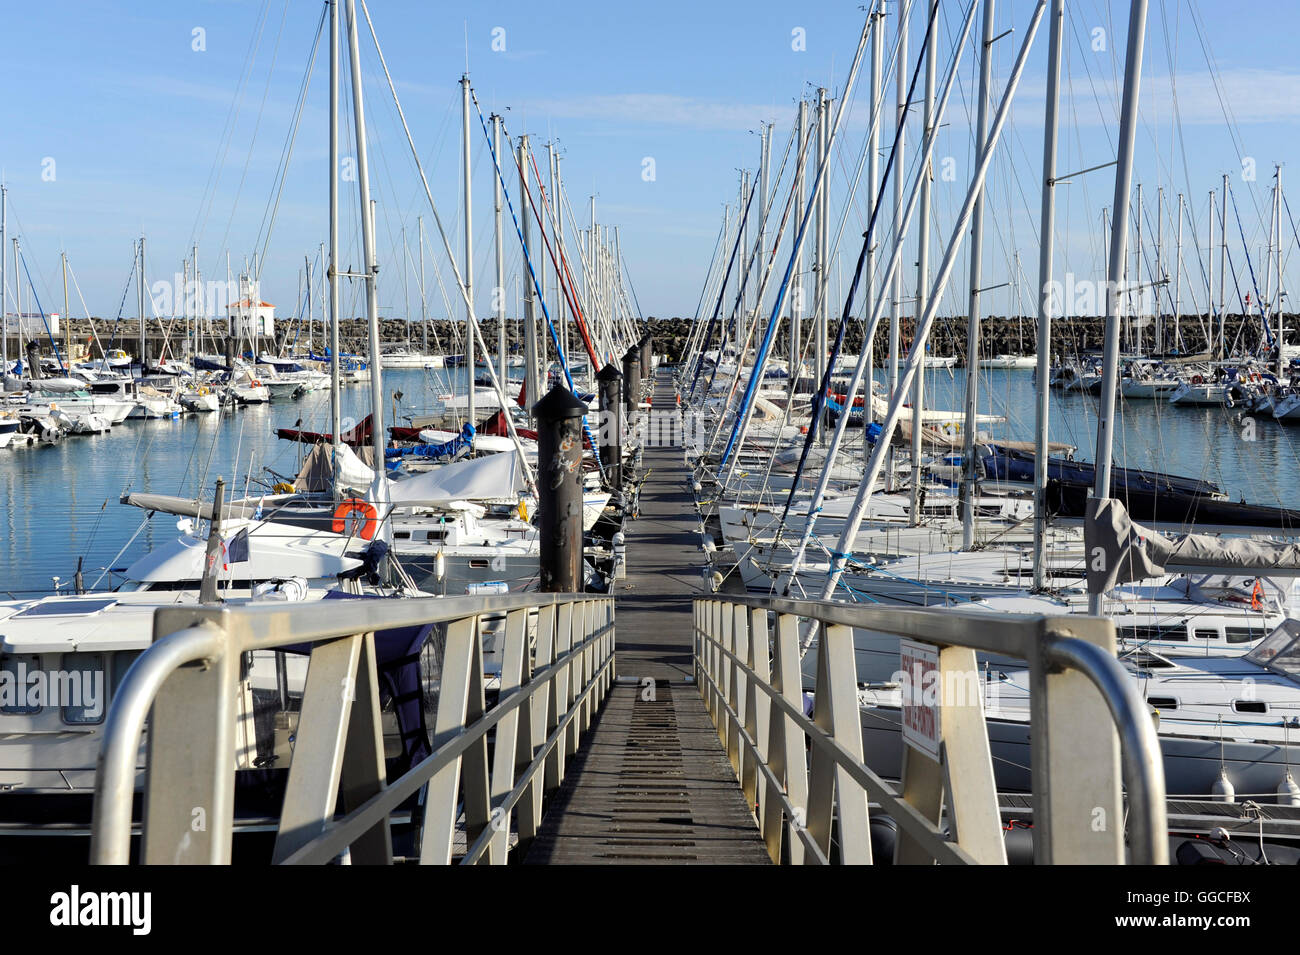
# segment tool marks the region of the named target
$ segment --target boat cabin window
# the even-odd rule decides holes
[[[1226,627],[1225,632],[1228,644],[1239,644],[1251,642],[1258,640],[1264,635],[1262,630],[1248,628]]]
[[[1267,712],[1267,704],[1262,701],[1240,700],[1233,700],[1233,707],[1236,712],[1243,713],[1263,713]]]
[[[63,722],[72,725],[91,725],[103,722],[107,709],[106,679],[104,655],[95,653],[70,653],[63,656],[60,675],[59,700]]]
[[[1186,628],[1181,626],[1171,627],[1137,625],[1132,627],[1117,627],[1118,635],[1122,640],[1140,643],[1153,642],[1186,642],[1188,638]]]
[[[1254,648],[1244,659],[1248,662],[1275,670],[1293,678],[1300,678],[1300,621],[1287,618]]]
[[[1217,630],[1210,630],[1198,628],[1193,631],[1193,636],[1197,639],[1202,639],[1211,640],[1219,638],[1222,634]]]
[[[1178,702],[1175,698],[1169,697],[1147,697],[1147,703],[1154,708],[1162,710],[1170,710],[1178,708]]]
[[[34,654],[5,654],[0,659],[0,714],[9,715],[30,715],[38,713],[41,709],[41,705],[32,703],[26,687],[30,685],[30,676],[40,669],[40,657]],[[28,681],[25,687],[19,685],[24,681]]]

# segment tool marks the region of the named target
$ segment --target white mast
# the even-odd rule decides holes
[[[499,380],[504,388],[507,381],[508,365],[507,357],[505,283],[504,273],[505,267],[503,237],[503,197],[500,177],[494,177],[494,215],[496,283],[493,294],[494,311],[497,323]],[[493,150],[499,160],[501,154],[501,134],[502,118],[495,113],[491,116],[493,136]]]
[[[1226,210],[1229,181],[1229,176],[1225,173],[1222,177],[1222,186],[1220,200],[1220,241],[1221,245],[1219,267],[1219,311],[1220,339],[1218,353],[1218,357],[1222,359],[1227,357],[1226,344],[1226,288],[1225,273],[1228,247]]]
[[[365,120],[362,93],[362,78],[355,12],[355,0],[347,0],[348,26],[352,91],[359,188],[359,201],[365,261],[372,411],[372,427],[376,474],[383,476],[386,429],[383,420],[382,370],[379,355],[380,332],[379,327],[377,288],[378,265],[376,258],[374,208],[370,198]]]
[[[896,245],[902,242],[903,194],[903,171],[905,167],[906,122],[908,107],[908,10],[903,10],[899,16],[895,79],[897,120],[895,146],[893,241]],[[889,351],[888,362],[887,389],[891,402],[897,388],[899,372],[901,305],[903,294],[903,281],[901,269],[894,272],[890,297]],[[887,486],[892,489],[894,468],[893,464],[894,454],[892,446],[888,451],[886,474]],[[864,400],[864,407],[870,409],[874,403],[869,395]]]
[[[339,81],[339,17],[338,0],[333,0],[330,5],[329,141],[328,203],[329,207],[329,257],[326,275],[329,285],[328,316],[330,335],[332,464],[331,473],[337,475],[341,443],[340,427],[341,417],[339,337],[339,323],[341,291],[337,273],[339,249],[338,220],[338,172],[339,162],[338,145]],[[334,493],[337,502],[340,490],[335,486]]]
[[[881,103],[883,94],[882,81],[886,5],[883,1],[872,18],[871,77],[870,95],[873,114]],[[868,192],[871,203],[871,213],[880,222],[877,208],[879,201],[879,122],[873,122],[868,134]],[[864,321],[862,349],[866,356],[867,380],[864,403],[864,416],[867,423],[873,419],[872,406],[874,391],[874,336]],[[877,238],[868,249],[865,267],[864,300],[864,315],[870,316],[873,312],[877,298],[876,279],[876,250],[880,243]],[[866,428],[863,432],[864,456],[866,452]]]
[[[972,216],[965,394],[965,425],[963,447],[963,478],[960,495],[963,532],[963,550],[974,546],[974,500],[977,478],[975,454],[975,439],[977,419],[981,307],[983,225],[985,194],[981,188]],[[987,112],[991,74],[991,47],[994,35],[994,14],[995,0],[984,0],[983,25],[975,145],[976,155],[982,151],[987,137]]]
[[[1284,320],[1282,282],[1282,232],[1281,227],[1282,209],[1281,164],[1275,166],[1275,212],[1274,216],[1276,233],[1275,242],[1275,303],[1277,318],[1277,376],[1282,379],[1285,369],[1285,362],[1283,353],[1284,333]]]
[[[792,273],[790,348],[790,392],[792,397],[800,376],[801,338],[804,298],[802,271],[802,246],[796,231],[791,233],[794,250],[794,263]],[[794,209],[802,210],[804,206],[806,147],[808,139],[808,119],[807,100],[801,98],[798,114],[798,141],[796,145],[796,159]],[[724,206],[724,234],[727,213]]]
[[[1065,0],[1053,0],[1049,26],[1049,48],[1040,219],[1040,248],[1036,345],[1037,349],[1035,423],[1033,590],[1042,591],[1045,582],[1046,544],[1046,497],[1049,443],[1049,388],[1051,352],[1053,260],[1055,233],[1055,194],[1058,133],[1057,113],[1060,97],[1061,53]]]
[[[1176,349],[1180,338],[1181,290],[1182,268],[1182,249],[1184,197],[1181,191],[1178,195],[1177,213],[1175,277],[1175,287],[1173,309],[1173,320],[1174,326],[1173,341]]]
[[[921,522],[923,441],[924,425],[925,367],[923,350],[920,374],[915,376],[912,407],[912,470],[910,523],[915,526]],[[916,283],[916,330],[919,335],[919,322],[927,301],[932,177],[931,166],[921,168],[922,183]],[[925,49],[926,73],[925,82],[922,135],[927,138],[932,134],[935,91],[937,42],[936,28],[930,27]]]
[[[1120,273],[1125,258],[1137,120],[1141,65],[1143,54],[1147,0],[1132,0],[1131,6],[1119,137],[1110,256],[1112,274]],[[1099,501],[1110,497],[1116,393],[1118,383],[1120,302],[1113,287],[1108,287],[1106,298],[1107,308],[1102,388],[1098,421],[1095,480],[1093,499]],[[1101,615],[1103,594],[1089,592],[1089,614]]]
[[[473,279],[471,175],[470,96],[470,83],[468,75],[464,74],[461,81],[463,97],[464,234],[465,238],[464,285],[466,301],[465,355],[464,360],[468,378],[467,395],[467,421],[477,427],[475,399],[475,355]],[[535,395],[529,394],[529,401],[536,400]]]
[[[828,327],[826,310],[829,269],[826,261],[828,244],[828,211],[827,198],[830,183],[822,182],[815,198],[816,218],[815,234],[814,317],[814,388],[820,388],[825,377],[827,366]],[[829,99],[824,88],[816,90],[817,104],[817,163],[820,170],[828,167],[829,143]],[[826,439],[824,428],[819,430],[820,441],[824,444]],[[827,419],[824,411],[821,418]],[[825,171],[822,176],[829,179]]]
[[[541,399],[540,351],[535,316],[536,309],[534,284],[528,276],[529,263],[531,256],[530,204],[526,176],[529,160],[530,140],[528,134],[520,134],[517,150],[517,158],[520,174],[519,186],[520,216],[522,232],[522,245],[524,260],[521,264],[521,279],[523,283],[524,298],[526,398],[529,408]]]

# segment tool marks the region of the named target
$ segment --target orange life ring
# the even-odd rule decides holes
[[[376,508],[370,503],[358,498],[350,498],[342,501],[335,510],[333,516],[332,529],[333,533],[344,533],[348,526],[349,518],[358,513],[362,515],[363,521],[359,534],[362,539],[368,541],[374,538],[378,525],[378,514]]]

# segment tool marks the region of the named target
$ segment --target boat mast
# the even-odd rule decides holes
[[[1228,244],[1226,226],[1226,210],[1229,181],[1228,173],[1222,175],[1222,184],[1220,200],[1220,240],[1219,283],[1219,308],[1220,330],[1218,356],[1221,360],[1227,357],[1226,348],[1226,324],[1225,273]]]
[[[815,200],[816,205],[814,321],[815,346],[814,363],[814,388],[820,388],[826,379],[828,355],[827,286],[829,280],[828,255],[828,204],[829,182],[825,182],[818,191]],[[816,90],[817,102],[817,161],[819,169],[828,168],[830,99],[823,87]],[[818,426],[823,422],[817,422],[820,443],[826,444],[826,428]],[[822,420],[826,420],[827,412],[822,411]]]
[[[893,240],[895,246],[902,243],[903,189],[903,171],[905,167],[906,121],[908,108],[908,9],[904,9],[899,16],[896,61],[896,105],[897,115],[895,149]],[[894,270],[890,300],[889,349],[887,389],[891,402],[897,388],[899,377],[901,306],[903,291],[902,269]],[[891,445],[887,452],[886,469],[886,489],[893,490],[894,462],[894,450]],[[874,402],[869,393],[864,400],[864,408],[871,408]]]
[[[339,318],[341,291],[337,271],[339,248],[338,175],[339,161],[338,146],[339,82],[339,0],[330,0],[329,134],[328,229],[329,256],[326,277],[329,284],[328,315],[330,338],[332,465],[330,474],[337,475],[341,448],[341,419]],[[332,481],[336,504],[341,496],[336,483]]]
[[[911,466],[910,522],[914,527],[921,523],[922,490],[925,380],[925,354],[923,349],[919,374],[915,376],[912,407]],[[920,318],[925,309],[928,283],[930,233],[930,213],[932,186],[929,168],[921,170],[922,189],[920,198],[917,271],[915,306],[914,336],[919,334]],[[937,31],[930,28],[925,48],[926,69],[922,134],[923,141],[931,135],[934,107],[937,46]]]
[[[1180,340],[1181,287],[1182,271],[1182,248],[1184,197],[1181,191],[1178,195],[1178,204],[1176,236],[1175,242],[1176,246],[1174,308],[1173,319],[1174,327],[1173,340],[1176,349]]]
[[[465,345],[465,365],[467,369],[467,421],[477,427],[474,378],[475,374],[475,357],[473,287],[471,170],[470,99],[470,81],[467,73],[462,76],[463,110],[463,137],[465,269],[464,284],[466,299]],[[535,396],[529,394],[529,401],[536,400]]]
[[[974,497],[977,481],[975,446],[979,374],[978,359],[980,344],[983,221],[985,193],[981,188],[972,215],[969,298],[966,359],[965,404],[965,428],[963,438],[963,479],[960,491],[960,499],[963,533],[963,550],[974,546]],[[991,77],[991,47],[993,43],[995,0],[985,0],[984,5],[975,147],[976,154],[982,152],[987,139],[987,123],[988,93]]]
[[[1206,336],[1206,352],[1212,354],[1214,349],[1214,333],[1213,328],[1214,306],[1214,212],[1216,204],[1216,192],[1212,188],[1209,192],[1209,203],[1207,215],[1207,254],[1209,261],[1209,267],[1206,271],[1207,297],[1206,316],[1209,326],[1203,329]]]
[[[505,268],[503,236],[503,203],[501,177],[494,177],[495,286],[493,293],[493,309],[497,324],[498,377],[504,389],[506,384],[508,367],[507,356],[505,284],[504,272]],[[494,113],[491,117],[493,137],[493,151],[496,156],[501,156],[501,117]]]
[[[802,245],[797,234],[792,233],[792,244],[794,248],[794,261],[792,273],[790,348],[790,394],[792,399],[800,377],[801,367],[801,338],[804,298],[802,270]],[[806,99],[801,98],[798,114],[798,142],[796,146],[796,159],[794,209],[802,209],[804,205],[805,167],[805,148],[808,138],[808,112]],[[728,209],[724,205],[724,239],[726,230]]]
[[[374,208],[370,198],[370,192],[360,56],[354,0],[347,0],[349,54],[357,159],[357,168],[366,282],[372,412],[372,434],[375,459],[374,466],[376,475],[382,476],[384,467],[385,433],[383,414],[382,371],[379,356],[380,333],[378,312],[377,281],[378,266],[376,258]]]
[[[1055,195],[1058,135],[1057,114],[1060,96],[1061,53],[1065,0],[1053,0],[1049,26],[1049,45],[1040,220],[1040,246],[1036,343],[1037,359],[1035,382],[1035,425],[1033,590],[1041,591],[1045,584],[1046,542],[1046,493],[1048,473],[1049,429],[1049,388],[1051,348],[1053,262],[1055,227]]]
[[[1163,186],[1158,188],[1157,202],[1156,243],[1156,266],[1154,279],[1155,287],[1155,292],[1153,296],[1156,306],[1154,317],[1155,327],[1155,339],[1153,345],[1153,354],[1158,354],[1164,352],[1163,323],[1163,314],[1160,305],[1160,295],[1166,284],[1166,276],[1163,260]]]
[[[1284,330],[1284,321],[1282,283],[1282,235],[1281,225],[1282,209],[1281,164],[1276,164],[1275,169],[1275,196],[1274,200],[1275,241],[1275,296],[1277,319],[1277,377],[1282,379],[1285,367],[1283,354]]]
[[[68,319],[68,253],[66,249],[58,254],[62,263],[62,272],[64,272],[64,350],[69,356],[64,360],[68,361],[68,369],[71,373],[73,369],[72,336],[73,338],[72,323]],[[1283,352],[1279,347],[1278,356]]]
[[[870,103],[873,114],[882,102],[883,91],[882,82],[886,3],[881,2],[878,11],[872,15],[872,33]],[[879,146],[880,122],[872,122],[868,137],[868,192],[872,205],[871,214],[879,218],[875,207],[879,202]],[[875,330],[864,320],[862,347],[866,354],[867,380],[864,399],[864,423],[869,424],[873,419],[872,409],[874,390],[874,335],[868,333]],[[864,290],[864,316],[873,315],[878,293],[876,286],[876,254],[880,243],[877,239],[867,250]],[[869,453],[866,440],[867,428],[863,427],[863,449],[864,457]]]
[[[1135,231],[1132,280],[1126,283],[1129,306],[1124,313],[1127,330],[1127,346],[1129,351],[1135,353],[1140,351],[1142,335],[1141,326],[1142,291],[1143,284],[1142,253],[1142,184],[1138,183],[1136,189],[1136,205],[1133,218]],[[1138,321],[1133,321],[1136,310]]]
[[[140,376],[142,379],[146,372],[145,304],[144,268],[145,256],[145,237],[141,236],[138,246],[138,252],[139,260],[137,280],[139,320]]]
[[[1110,250],[1112,275],[1120,271],[1125,260],[1135,145],[1141,65],[1144,46],[1147,0],[1132,0],[1131,4],[1114,197],[1114,211]],[[1120,316],[1121,303],[1113,288],[1107,287],[1102,387],[1097,432],[1097,446],[1093,498],[1097,503],[1111,496],[1111,477],[1113,453],[1113,431],[1118,380]],[[1101,614],[1104,594],[1089,592],[1089,614],[1096,616]]]
[[[552,153],[552,187],[551,204],[553,219],[552,228],[555,245],[557,285],[556,312],[561,330],[561,338],[566,357],[570,354],[569,323],[574,320],[568,315],[568,296],[564,293],[564,276],[562,272],[565,263],[564,256],[561,156],[557,150]],[[600,369],[589,367],[589,383],[595,380],[592,376]]]
[[[428,330],[426,286],[424,252],[424,240],[423,217],[417,215],[417,233],[419,252],[419,269],[418,278],[419,282],[422,336],[421,356],[428,358]]]
[[[525,276],[531,260],[531,208],[526,172],[530,158],[530,142],[528,134],[521,134],[517,146],[517,159],[520,177],[519,184],[520,214],[524,260],[521,265],[524,290],[525,356],[527,382],[526,399],[531,414],[531,407],[542,398],[541,384],[539,344],[535,319],[535,295],[534,284]]]

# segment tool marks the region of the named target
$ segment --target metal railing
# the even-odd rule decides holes
[[[1141,865],[1168,863],[1164,773],[1157,734],[1148,709],[1115,657],[1115,630],[1111,620],[1086,616],[1054,617],[937,610],[879,609],[822,601],[720,596],[695,599],[695,670],[699,688],[774,861],[797,863],[871,863],[870,803],[897,825],[896,863],[1006,863],[1006,853],[982,693],[952,693],[948,687],[980,686],[975,651],[1027,660],[1030,684],[1026,746],[1030,750],[1035,862],[1123,864],[1126,825],[1130,860]],[[938,758],[903,743],[901,785],[891,785],[865,765],[853,629],[913,639],[935,647]],[[799,627],[816,620],[818,642],[812,719],[805,716]],[[1128,781],[1126,818],[1122,782]]]
[[[392,863],[391,813],[425,787],[418,849],[421,863],[451,863],[457,822],[463,816],[467,844],[462,863],[506,862],[512,826],[522,842],[534,836],[541,823],[543,797],[562,783],[567,758],[573,755],[614,680],[614,610],[612,598],[559,594],[333,601],[275,607],[159,609],[154,618],[155,643],[132,666],[109,708],[97,769],[91,860],[101,864],[126,864],[130,858],[133,801],[141,735],[149,718],[140,857],[144,863],[229,863],[231,855],[242,660],[246,652],[310,645],[310,656],[273,855],[276,863],[328,863],[347,850],[353,863]],[[374,632],[443,623],[446,637],[430,754],[393,781],[386,777]],[[487,709],[480,617],[505,614],[498,701]],[[530,616],[535,617],[535,639],[530,647]]]

